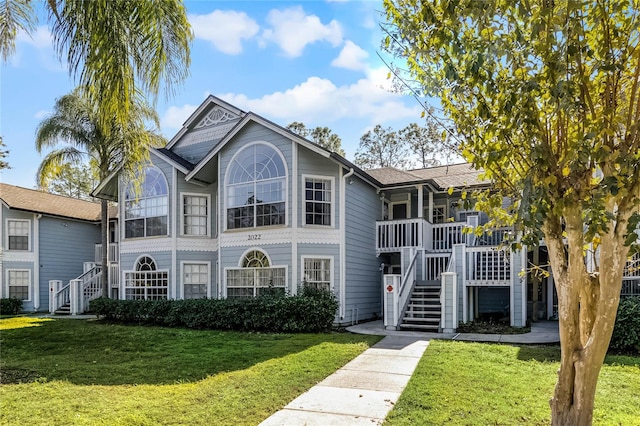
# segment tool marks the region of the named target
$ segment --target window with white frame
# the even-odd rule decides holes
[[[125,238],[133,238],[167,235],[168,199],[168,187],[166,179],[162,172],[158,169],[154,167],[148,167],[145,171],[145,176],[141,186],[139,195],[136,191],[134,184],[130,184],[125,192]]]
[[[182,199],[182,207],[183,205],[182,216],[183,221],[182,228],[182,234],[188,236],[205,236],[209,235],[208,227],[209,219],[209,197],[205,195],[183,194]]]
[[[251,250],[243,257],[239,268],[229,268],[226,270],[227,298],[238,298],[258,296],[274,290],[278,292],[284,293],[286,282],[286,267],[273,267],[265,253],[259,250]]]
[[[438,205],[433,207],[433,222],[431,222],[435,224],[438,223],[445,223],[447,219],[447,216],[446,205]]]
[[[303,257],[303,279],[304,285],[328,291],[331,289],[331,258],[319,258]]]
[[[285,223],[286,198],[286,170],[284,162],[277,151],[271,146],[260,143],[256,143],[242,149],[232,160],[227,174],[226,187],[227,229],[249,228],[273,225],[281,225]]]
[[[18,250],[27,251],[29,250],[30,224],[29,220],[7,220],[8,250]]]
[[[167,299],[168,291],[168,271],[164,270],[158,270],[155,262],[150,256],[142,256],[136,263],[134,271],[125,272],[125,298],[131,300],[154,300]]]
[[[184,299],[188,299],[207,298],[207,288],[209,284],[209,263],[183,263],[182,272],[183,285]]]
[[[310,225],[318,225],[331,226],[332,222],[332,180],[327,178],[313,177],[305,177],[304,181],[305,189],[305,224]]]
[[[7,273],[9,290],[8,295],[10,298],[14,298],[25,301],[30,300],[30,270],[8,270]]]

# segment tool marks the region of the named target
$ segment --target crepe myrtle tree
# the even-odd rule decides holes
[[[494,221],[511,223],[519,231],[522,243],[533,246],[544,237],[558,297],[561,359],[557,383],[550,403],[553,425],[591,425],[597,380],[612,335],[620,294],[624,267],[630,253],[637,250],[640,195],[640,35],[639,26],[640,2],[636,0],[515,1],[511,0],[436,0],[432,1],[384,0],[386,17],[384,46],[404,62],[410,78],[416,78],[425,94],[439,97],[447,114],[462,136],[462,155],[494,182],[494,193],[477,194],[478,206],[492,214]],[[513,204],[505,210],[500,203],[504,195],[512,198]]]

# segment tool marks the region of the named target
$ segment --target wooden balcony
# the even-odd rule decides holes
[[[421,218],[416,218],[412,219],[407,219],[376,222],[376,249],[378,254],[383,253],[399,252],[403,249],[408,248],[422,248],[434,252],[450,252],[455,244],[466,243],[467,238],[467,234],[463,233],[463,229],[468,226],[466,222],[454,222],[438,224],[433,224]]]

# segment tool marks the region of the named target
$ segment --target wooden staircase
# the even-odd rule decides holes
[[[399,328],[405,330],[417,330],[433,332],[439,332],[440,327],[441,311],[440,295],[441,285],[439,281],[417,281],[406,308]]]

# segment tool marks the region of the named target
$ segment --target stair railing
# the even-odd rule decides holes
[[[99,297],[102,293],[102,271],[101,266],[96,266],[70,282],[71,294],[70,293],[71,309],[71,314],[74,315],[80,314],[86,311],[89,306],[89,301]]]
[[[70,303],[70,284],[63,286],[62,281],[58,280],[50,280],[49,283],[50,294],[49,297],[49,311],[52,315],[61,307]]]
[[[398,288],[395,310],[397,316],[396,327],[399,326],[404,312],[408,303],[410,295],[412,294],[416,281],[417,271],[416,264],[420,251],[411,248],[410,252],[411,260],[403,276],[399,290]]]

